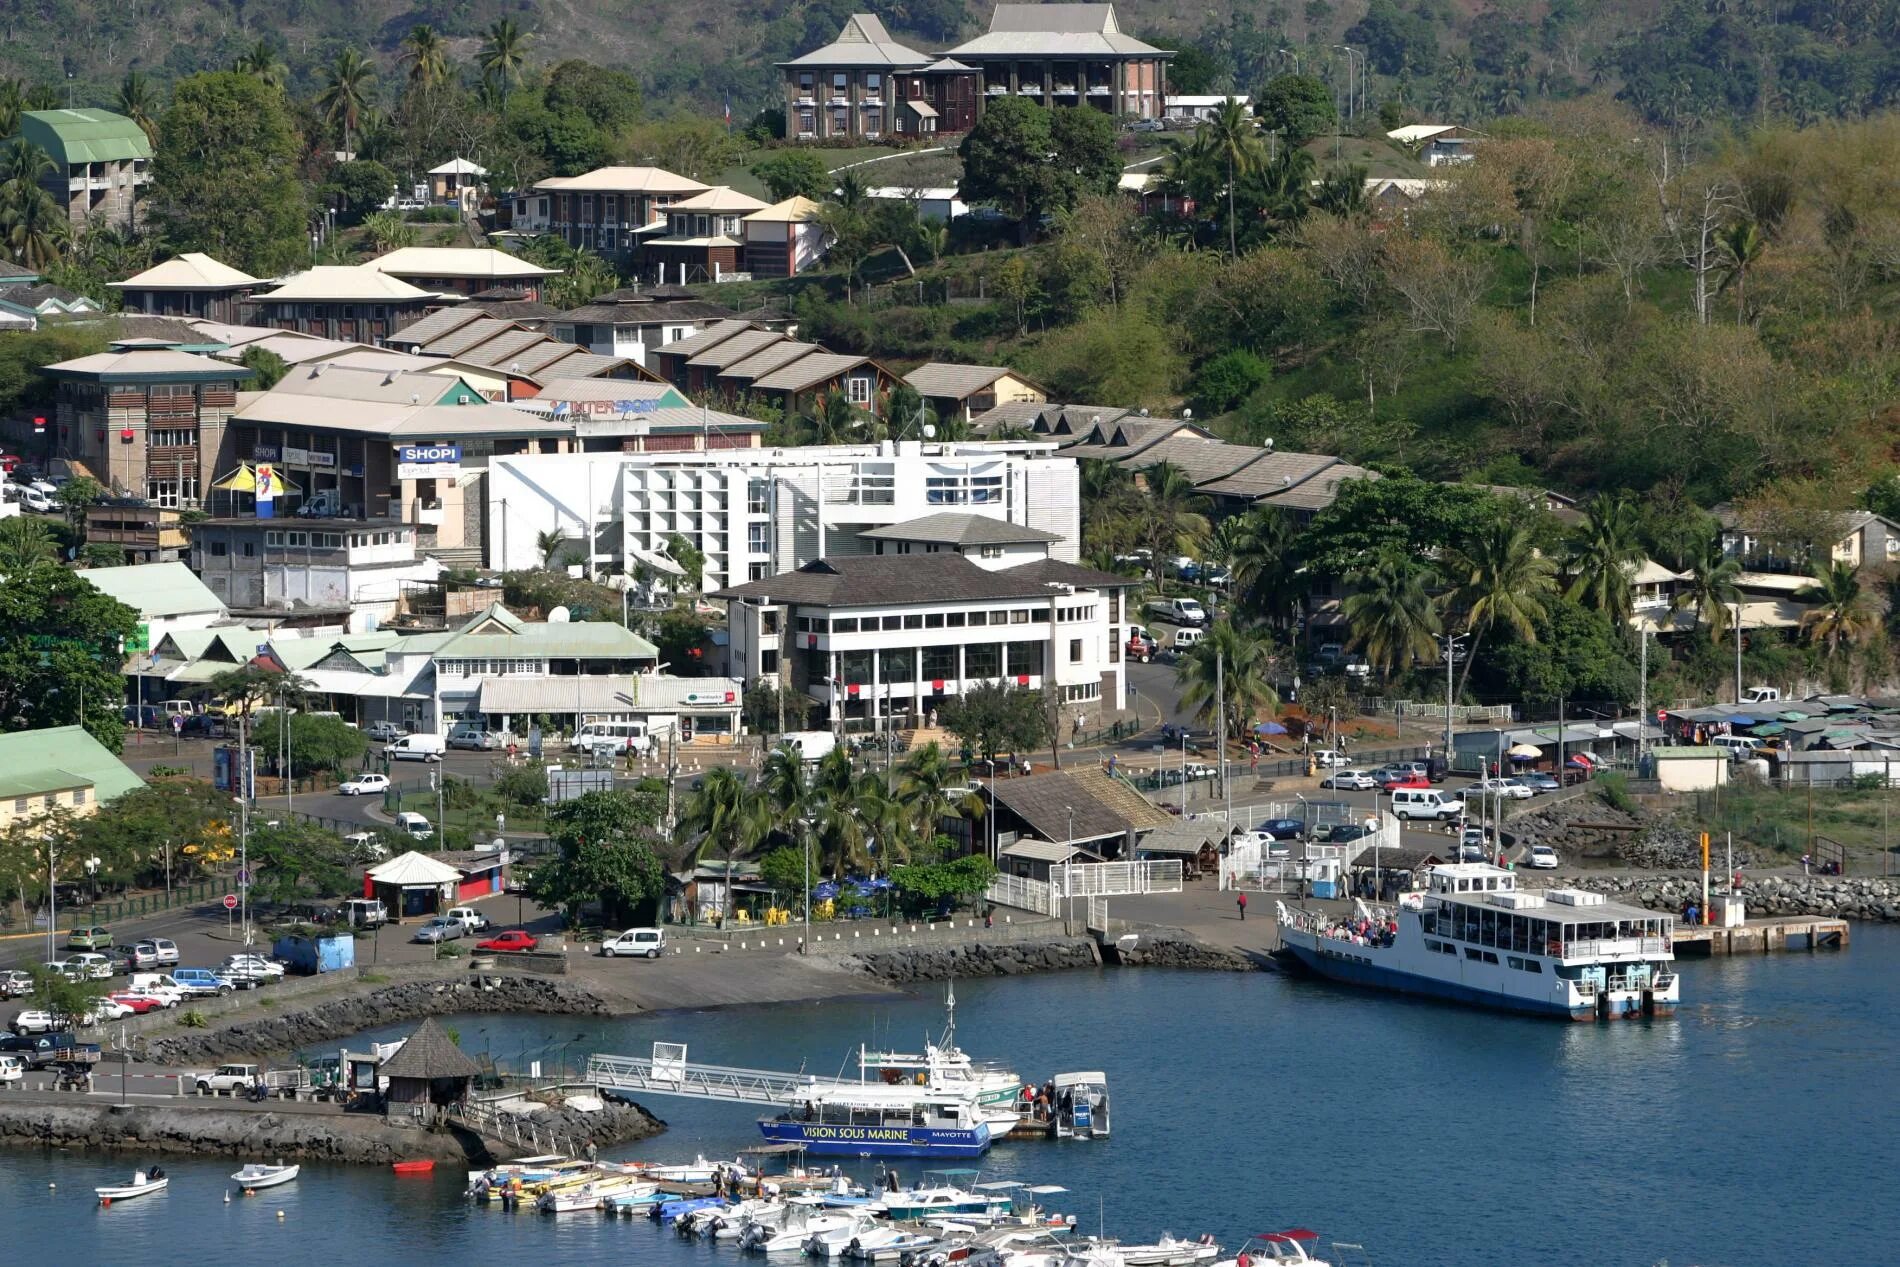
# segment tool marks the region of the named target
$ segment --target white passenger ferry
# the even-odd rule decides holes
[[[1673,968],[1671,916],[1607,901],[1601,895],[1575,890],[1519,891],[1515,873],[1487,864],[1459,864],[1434,867],[1426,892],[1404,894],[1395,908],[1357,902],[1350,918],[1278,904],[1282,951],[1311,971],[1337,981],[1516,1012],[1583,1020],[1672,1014],[1679,1000],[1679,979]]]

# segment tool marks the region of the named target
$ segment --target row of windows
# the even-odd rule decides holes
[[[1062,623],[1073,623],[1093,621],[1096,616],[1096,606],[1092,604],[1057,609],[1057,620]]]
[[[176,509],[182,506],[195,506],[199,498],[199,480],[196,474],[174,478],[147,477],[146,486],[146,496],[148,501],[163,508]]]
[[[1041,618],[1037,609],[1014,609],[1009,611],[930,613],[916,613],[900,615],[831,618],[828,630],[824,618],[800,617],[797,623],[798,632],[838,634],[916,629],[955,628],[1029,624]]]
[[[1040,675],[1043,671],[1043,644],[1036,642],[1008,642],[919,648],[914,656],[911,648],[882,649],[874,655],[870,650],[840,652],[837,658],[837,675],[844,684],[865,684],[875,680],[888,684],[910,684],[916,677],[927,681],[990,678],[1005,676]],[[830,670],[823,664],[824,652],[814,653],[814,676],[822,676]]]
[[[934,505],[991,504],[1004,501],[1004,481],[1002,475],[982,476],[927,477],[926,482],[926,503]]]
[[[266,548],[282,548],[286,547],[332,549],[341,549],[344,543],[344,534],[336,533],[296,531],[267,531],[265,535]]]
[[[22,796],[14,799],[14,814],[25,814],[31,812],[34,798],[30,796]],[[75,807],[83,806],[88,802],[89,790],[85,788],[72,789],[70,796],[70,804]],[[54,792],[44,794],[41,799],[43,809],[51,810],[59,806],[60,793]]]
[[[545,670],[545,662],[537,659],[515,658],[499,659],[458,659],[440,660],[436,662],[438,674],[454,676],[483,676],[542,675]]]
[[[1069,703],[1088,702],[1094,701],[1100,698],[1100,682],[1090,682],[1078,685],[1062,687],[1064,701]]]
[[[833,96],[845,96],[849,93],[850,73],[841,71],[832,73],[829,79],[830,90]],[[798,87],[801,96],[812,96],[817,79],[812,71],[803,71],[798,74]],[[881,92],[884,78],[882,72],[866,71],[863,75],[863,86],[867,92]]]
[[[180,429],[175,428],[151,429],[147,434],[148,447],[195,447],[198,439],[197,430],[189,428]]]

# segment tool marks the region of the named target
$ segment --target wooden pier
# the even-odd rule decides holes
[[[1792,950],[1841,949],[1848,946],[1850,939],[1849,920],[1834,917],[1786,916],[1747,919],[1743,924],[1731,928],[1709,925],[1687,926],[1678,921],[1673,930],[1673,948],[1677,957],[1769,953]]]

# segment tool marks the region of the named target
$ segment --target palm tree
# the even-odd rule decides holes
[[[536,539],[536,546],[542,557],[544,569],[553,569],[568,543],[568,537],[559,529],[537,532]]]
[[[448,79],[448,54],[446,41],[428,24],[416,24],[401,41],[399,59],[408,65],[410,83],[426,89],[438,86]]]
[[[131,71],[123,79],[116,96],[115,104],[117,111],[137,124],[152,143],[156,144],[157,138],[156,116],[159,110],[158,95],[148,79],[141,72]]]
[[[870,186],[856,169],[846,168],[836,174],[834,194],[831,201],[846,211],[856,211],[864,209],[869,197]]]
[[[251,75],[268,87],[282,90],[288,81],[288,68],[268,40],[261,39],[237,58],[234,68],[237,72]]]
[[[834,391],[819,399],[819,408],[807,415],[807,423],[815,433],[819,444],[837,444],[851,442],[864,427],[864,419],[859,409],[849,401],[844,392]]]
[[[1237,233],[1234,210],[1234,193],[1237,180],[1257,166],[1262,156],[1257,124],[1236,99],[1230,95],[1217,108],[1213,117],[1204,125],[1210,150],[1225,166],[1230,258],[1237,258]]]
[[[25,92],[24,103],[25,109],[31,111],[47,111],[59,109],[65,104],[59,89],[53,85],[43,83],[34,85]]]
[[[51,564],[57,559],[57,549],[47,526],[40,519],[19,515],[0,521],[0,576],[17,577],[37,567]]]
[[[1330,169],[1311,198],[1312,204],[1329,214],[1342,219],[1354,217],[1365,208],[1366,168],[1357,164],[1337,165]]]
[[[1216,622],[1202,640],[1176,666],[1176,681],[1181,690],[1181,702],[1199,722],[1211,726],[1219,716],[1220,698],[1218,687],[1224,686],[1228,732],[1232,736],[1243,735],[1254,721],[1278,706],[1279,696],[1270,683],[1274,657],[1271,644],[1264,638],[1224,620]]]
[[[1161,462],[1143,469],[1141,473],[1146,495],[1145,501],[1148,517],[1144,525],[1147,544],[1152,553],[1150,564],[1157,579],[1162,576],[1166,560],[1177,552],[1191,548],[1204,538],[1210,526],[1205,514],[1206,500],[1197,493],[1191,480],[1181,468],[1170,463]]]
[[[511,17],[503,17],[490,26],[478,56],[478,64],[486,80],[497,86],[503,106],[505,106],[510,88],[520,83],[526,48],[534,36],[522,30]]]
[[[1843,561],[1834,561],[1824,570],[1818,570],[1813,583],[1795,592],[1793,597],[1799,601],[1815,605],[1800,617],[1800,625],[1810,640],[1823,646],[1827,656],[1832,657],[1846,645],[1858,642],[1875,628],[1877,624],[1854,566]]]
[[[1737,325],[1743,324],[1745,317],[1747,276],[1750,270],[1760,258],[1765,248],[1765,240],[1756,221],[1749,217],[1735,221],[1719,232],[1717,241],[1720,260],[1721,280],[1718,287],[1718,293],[1734,285],[1737,293]]]
[[[18,131],[21,113],[24,109],[24,94],[21,82],[18,78],[8,77],[0,80],[0,136],[10,136]]]
[[[1566,596],[1602,612],[1624,626],[1632,614],[1632,573],[1644,558],[1636,509],[1626,497],[1601,494],[1590,503],[1586,521],[1571,544],[1570,565],[1574,575]]]
[[[801,753],[789,747],[778,747],[768,754],[761,775],[760,790],[771,813],[771,819],[778,828],[790,832],[798,830],[797,824],[817,808],[819,799]]]
[[[1740,596],[1737,580],[1742,570],[1739,561],[1725,553],[1718,538],[1711,534],[1698,543],[1682,570],[1687,574],[1687,582],[1676,594],[1675,607],[1693,610],[1698,625],[1707,626],[1712,641],[1719,641],[1727,631],[1732,605],[1739,604]]]
[[[1458,549],[1445,551],[1444,571],[1454,586],[1450,599],[1452,607],[1463,612],[1471,641],[1459,686],[1461,691],[1475,660],[1483,633],[1502,623],[1526,642],[1536,642],[1536,623],[1545,616],[1544,599],[1556,591],[1554,564],[1537,551],[1529,529],[1508,516],[1500,516]]]
[[[736,856],[757,839],[744,833],[755,796],[742,777],[730,767],[720,766],[709,771],[687,798],[681,808],[680,823],[690,831],[700,834],[688,856],[688,861],[695,864],[707,850],[716,850],[729,859]]]
[[[365,217],[362,226],[374,250],[384,252],[404,246],[414,245],[418,239],[418,227],[406,221],[398,211],[377,211]]]
[[[1257,508],[1231,521],[1242,526],[1228,560],[1232,590],[1246,609],[1272,624],[1280,624],[1298,607],[1298,578],[1293,549],[1297,532],[1289,515],[1277,509]]]
[[[11,260],[42,271],[56,264],[72,236],[71,219],[39,182],[58,169],[44,150],[22,137],[16,137],[0,149],[0,243]]]
[[[345,48],[326,71],[324,86],[315,101],[324,112],[325,121],[342,126],[344,153],[353,153],[353,139],[363,113],[368,107],[374,95],[375,70],[373,64],[354,48]]]
[[[1364,650],[1369,663],[1388,676],[1431,654],[1443,623],[1426,585],[1429,570],[1406,558],[1386,553],[1370,567],[1351,576],[1355,591],[1343,600],[1342,609],[1351,629],[1351,647]]]
[[[907,812],[916,839],[927,844],[938,834],[937,827],[941,819],[964,808],[963,798],[954,797],[949,790],[963,782],[956,775],[947,756],[934,741],[907,755],[899,769],[898,797]]]

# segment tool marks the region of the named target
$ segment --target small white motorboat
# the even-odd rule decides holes
[[[259,1190],[278,1186],[296,1180],[300,1169],[300,1165],[285,1165],[280,1162],[274,1166],[252,1162],[230,1176],[245,1193],[249,1194]]]
[[[1165,1234],[1158,1242],[1140,1245],[1119,1245],[1118,1249],[1125,1267],[1195,1267],[1214,1262],[1221,1257],[1221,1250],[1210,1235],[1197,1240],[1181,1240]]]
[[[121,1201],[164,1190],[168,1187],[169,1179],[160,1168],[154,1167],[152,1171],[136,1171],[128,1184],[96,1187],[95,1192],[102,1206],[109,1206],[115,1201]]]

